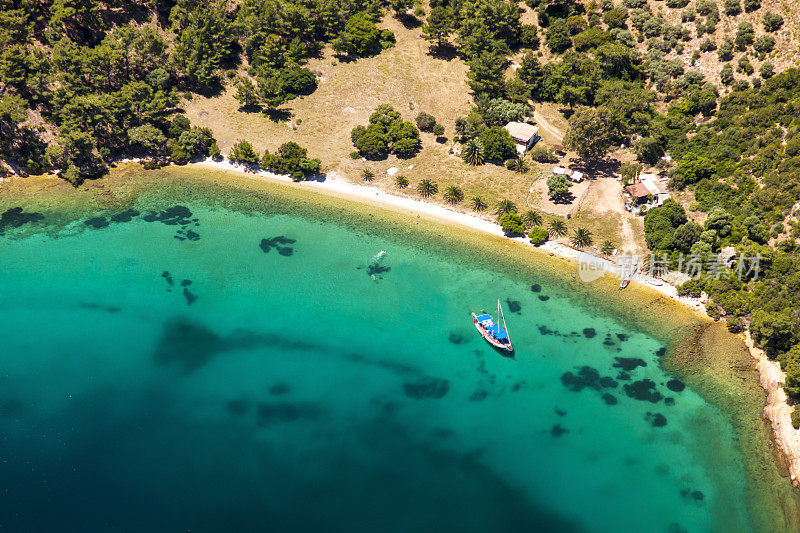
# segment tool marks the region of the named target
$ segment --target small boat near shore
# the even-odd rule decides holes
[[[631,278],[626,278],[622,280],[619,286],[620,289],[625,289],[629,284],[631,280],[629,279]]]
[[[471,313],[476,328],[483,338],[491,345],[495,348],[509,355],[513,355],[514,349],[509,337],[499,298],[498,301],[498,318],[502,322],[502,326],[494,321],[493,317],[489,314],[485,313],[478,315]]]

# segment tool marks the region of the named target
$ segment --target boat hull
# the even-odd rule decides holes
[[[474,318],[473,322],[476,328],[486,342],[491,345],[491,346],[505,355],[511,356],[514,352],[514,348],[510,343],[506,344],[501,343],[492,337],[486,329],[482,327],[476,318]],[[475,317],[474,313],[472,317]]]

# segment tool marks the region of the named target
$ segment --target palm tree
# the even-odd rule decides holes
[[[542,222],[542,216],[537,212],[533,210],[528,210],[523,216],[523,221],[533,226],[541,226]]]
[[[506,162],[506,168],[512,171],[523,174],[527,172],[529,168],[526,162],[518,157],[510,159]]]
[[[592,233],[588,230],[584,228],[577,228],[573,233],[570,239],[574,247],[583,248],[591,246],[593,242],[593,237]]]
[[[601,248],[601,252],[605,255],[606,255],[610,256],[614,251],[616,247],[610,240],[605,240]]]
[[[555,236],[562,237],[567,234],[567,227],[565,222],[559,219],[556,219],[550,222],[549,229],[550,234]]]
[[[517,211],[515,204],[509,200],[505,199],[498,202],[497,213],[498,215],[502,215],[508,213]]]
[[[418,188],[418,192],[422,197],[427,198],[437,193],[438,191],[438,185],[433,182],[429,179],[424,179],[419,182]]]
[[[452,205],[459,203],[464,199],[464,194],[460,187],[454,185],[450,185],[446,190],[443,196],[446,202]]]
[[[374,180],[375,176],[374,172],[369,169],[366,168],[362,170],[361,175],[363,181],[367,182],[371,182]]]
[[[463,147],[461,156],[466,163],[475,166],[482,165],[485,161],[485,157],[483,144],[479,140],[471,139]]]
[[[488,204],[485,201],[481,196],[474,196],[470,202],[472,207],[477,211],[483,211],[488,208]]]
[[[409,183],[408,179],[401,175],[399,175],[395,177],[395,183],[397,187],[403,189],[407,187],[408,187]]]

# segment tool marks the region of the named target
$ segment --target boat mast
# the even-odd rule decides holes
[[[511,344],[510,337],[506,324],[499,298],[498,301],[498,313],[502,321],[503,327],[506,333],[508,339],[509,345]]]

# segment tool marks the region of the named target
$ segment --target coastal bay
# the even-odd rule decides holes
[[[378,430],[344,441],[366,456],[377,446],[380,465],[393,455],[417,457],[419,465],[435,465],[444,481],[467,472],[472,484],[450,499],[467,508],[491,496],[521,502],[511,509],[485,502],[480,520],[495,520],[498,509],[505,511],[512,529],[535,516],[560,529],[633,530],[647,523],[661,504],[667,519],[658,529],[680,526],[692,530],[792,530],[797,521],[793,490],[780,473],[759,411],[764,399],[739,339],[642,286],[619,293],[612,279],[585,285],[576,281],[575,265],[502,238],[382,208],[204,169],[178,167],[146,173],[134,165],[117,170],[106,180],[77,191],[45,178],[3,188],[2,211],[19,206],[44,218],[5,232],[8,275],[2,290],[16,314],[18,332],[8,345],[64,372],[77,361],[93,370],[64,379],[65,387],[40,400],[48,413],[66,412],[84,428],[95,427],[97,417],[117,422],[126,397],[139,398],[134,388],[120,387],[116,374],[130,370],[160,394],[180,376],[189,375],[163,424],[191,421],[220,430],[242,432],[241,419],[254,416],[264,433],[247,442],[258,449],[265,435],[278,464],[333,452],[306,443],[341,438],[346,428],[376,425]],[[515,361],[503,359],[478,342],[465,311],[471,306],[490,307],[496,296],[519,304],[520,315],[509,314],[511,333],[523,348]],[[94,386],[78,387],[77,379],[89,376],[117,392],[98,416],[86,416],[87,407],[59,397],[84,388],[84,396],[98,393]],[[190,435],[222,455],[239,483],[251,483],[224,442],[209,440],[207,428],[186,425]],[[60,303],[56,315],[72,317],[35,344],[25,324],[58,323],[44,303],[55,293]],[[189,442],[157,425],[154,435],[139,435],[136,441],[161,454],[166,441],[191,449]],[[647,384],[641,400],[627,394],[619,373],[638,358],[631,383],[649,381],[662,397],[653,403]],[[392,270],[373,283],[362,269],[379,249],[388,249]],[[115,343],[108,332],[66,333],[97,321],[99,314],[118,319],[114,333],[131,342]],[[45,383],[8,359],[8,375],[37,389]],[[343,335],[337,326],[343,322],[368,331],[369,335]],[[306,442],[305,456],[281,453],[281,447]],[[134,417],[159,409],[157,403],[131,408]],[[648,501],[631,510],[631,494],[648,494]],[[628,504],[615,506],[598,496],[605,491]],[[678,393],[666,386],[673,378],[690,385]],[[339,478],[351,479],[358,466],[345,454],[349,470]],[[132,209],[140,212],[125,223],[111,220]],[[346,399],[338,392],[355,383],[359,392]],[[76,454],[84,466],[96,463],[96,456]],[[185,472],[177,469],[163,477],[172,484]],[[311,303],[340,314],[334,322]],[[294,480],[302,470],[292,469],[280,479]],[[63,438],[70,451],[82,438]],[[598,384],[606,376],[617,382],[615,387]],[[364,487],[354,483],[351,495],[363,494]],[[228,359],[214,357],[219,351],[236,353]],[[265,347],[287,336],[294,342]],[[434,509],[421,509],[421,516],[436,517]],[[423,436],[422,440],[399,438],[407,433]],[[299,398],[276,400],[291,391]],[[370,345],[373,338],[392,351]],[[101,360],[109,376],[96,371]],[[386,442],[401,440],[394,451]],[[23,393],[18,406],[31,400]],[[660,456],[642,450],[659,448]]]

